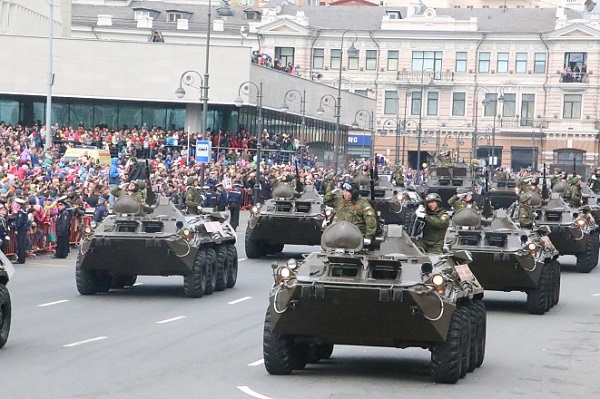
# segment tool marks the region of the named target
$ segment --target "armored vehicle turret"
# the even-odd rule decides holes
[[[258,258],[270,254],[274,254],[282,251],[285,244],[310,245],[319,245],[321,237],[324,217],[322,208],[323,198],[312,185],[308,185],[299,190],[295,190],[287,184],[280,184],[272,191],[272,199],[267,200],[263,205],[258,204],[251,207],[249,219],[245,237],[245,250],[248,258]]]
[[[184,292],[190,297],[200,297],[235,286],[237,280],[238,258],[235,246],[236,234],[229,224],[225,223],[227,216],[221,213],[208,211],[200,215],[184,216],[167,197],[159,197],[156,205],[151,207],[141,204],[135,197],[123,196],[116,201],[113,215],[109,215],[101,224],[86,227],[84,235],[80,243],[76,266],[76,281],[78,291],[83,295],[92,295],[98,292],[107,292],[112,288],[120,288],[133,285],[138,275],[168,276],[173,275],[180,275],[184,277]]]
[[[12,316],[11,298],[7,286],[9,281],[15,273],[14,267],[8,258],[0,250],[0,348],[4,347],[8,339],[10,331]]]
[[[520,228],[506,215],[506,211],[501,209],[496,211],[488,218],[481,218],[479,213],[470,208],[460,209],[453,217],[452,224],[446,235],[446,242],[451,250],[467,250],[472,254],[473,260],[469,265],[473,273],[486,290],[503,291],[521,291],[527,293],[527,310],[533,314],[543,314],[558,302],[560,287],[560,264],[556,259],[559,254],[547,236],[551,229],[545,226],[533,230]]]
[[[518,198],[518,190],[516,181],[514,179],[508,180],[499,180],[494,178],[490,185],[490,189],[487,195],[493,209],[508,209]]]
[[[430,165],[429,170],[427,184],[426,194],[433,193],[439,194],[442,200],[442,205],[447,211],[453,208],[448,204],[448,200],[457,193],[457,188],[462,187],[472,190],[474,181],[471,170],[473,166],[463,163],[450,163],[448,164],[434,164]]]
[[[460,251],[442,255],[429,255],[422,253],[399,225],[384,226],[378,251],[372,252],[364,250],[362,235],[357,227],[347,222],[337,222],[325,229],[321,241],[322,251],[311,253],[302,262],[291,259],[284,265],[273,264],[275,282],[272,287],[264,325],[263,348],[265,369],[272,374],[287,374],[305,367],[307,363],[330,357],[335,345],[356,345],[404,348],[411,347],[428,348],[431,352],[431,369],[434,382],[453,383],[483,363],[486,335],[486,311],[482,300],[483,289],[466,264],[471,260],[468,252]]]

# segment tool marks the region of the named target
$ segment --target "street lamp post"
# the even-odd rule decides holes
[[[420,104],[418,124],[417,150],[417,163],[416,178],[418,178],[420,172],[421,164],[421,145],[422,127],[422,123],[424,88],[425,88],[424,81],[425,72],[429,71],[433,72],[431,79],[428,85],[430,87],[436,85],[433,81],[435,70],[431,68],[424,68],[421,73],[420,94]]]
[[[52,123],[51,119],[52,117],[52,101],[53,71],[53,48],[54,26],[54,0],[47,0],[49,7],[49,46],[47,70],[47,88],[46,111],[45,149],[48,150],[51,148],[53,143],[52,138],[52,131],[51,127]]]
[[[477,97],[477,92],[481,89],[485,91],[484,99],[481,104],[486,108],[490,103],[488,96],[489,94],[493,94],[497,96],[494,102],[492,136],[492,158],[491,162],[495,167],[494,157],[495,159],[495,138],[496,118],[500,118],[500,115],[498,113],[498,101],[503,102],[505,98],[504,97],[504,87],[502,86],[498,87],[498,92],[494,93],[490,93],[489,89],[484,86],[475,86],[475,97]],[[478,123],[478,110],[477,99],[474,102],[475,109],[474,116],[475,117],[474,124],[474,130],[473,134],[472,143],[473,159],[477,159],[477,145]]]
[[[319,115],[324,115],[325,111],[323,106],[325,105],[329,106],[329,102],[333,102],[334,116],[336,119],[336,133],[334,137],[334,154],[335,160],[334,164],[336,174],[338,171],[338,163],[337,144],[340,128],[340,118],[339,111],[340,113],[340,108],[336,99],[332,94],[326,94],[321,97],[319,106],[315,112]]]
[[[358,38],[357,34],[355,31],[348,29],[343,32],[341,37],[340,56],[340,60],[338,80],[337,97],[335,104],[335,111],[336,125],[334,141],[335,170],[337,174],[339,165],[339,156],[338,156],[341,132],[340,133],[341,103],[341,95],[342,73],[343,49],[344,38],[347,33],[352,33],[354,36],[351,46],[346,50],[349,58],[358,56],[358,51],[354,45]]]
[[[235,106],[240,107],[244,104],[240,94],[244,93],[249,95],[252,87],[256,89],[257,93],[256,97],[257,101],[256,105],[258,111],[257,132],[258,130],[257,138],[256,173],[254,189],[253,204],[257,205],[260,188],[260,168],[261,160],[262,138],[263,123],[262,116],[263,83],[262,82],[258,85],[250,81],[246,81],[241,84],[238,89],[238,96],[234,101]]]
[[[354,120],[351,126],[355,129],[359,127],[358,120],[363,120],[368,123],[370,133],[371,137],[371,152],[370,150],[372,164],[376,163],[375,157],[374,134],[373,121],[374,123],[373,116],[373,111],[369,111],[362,109],[356,112]]]
[[[302,93],[298,90],[294,89],[290,89],[285,93],[284,97],[284,101],[279,110],[285,113],[289,111],[289,106],[286,101],[295,101],[297,96],[299,96],[300,104],[301,119],[302,131],[302,143],[306,138],[306,124],[305,120],[306,108],[306,89],[304,89]],[[300,151],[300,165],[303,165],[303,151]]]

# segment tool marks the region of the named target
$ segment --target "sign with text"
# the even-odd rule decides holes
[[[207,140],[197,140],[196,144],[196,148],[195,161],[199,163],[209,163],[211,160],[211,142]]]
[[[349,134],[348,137],[348,146],[371,146],[371,137],[372,136],[368,135]]]

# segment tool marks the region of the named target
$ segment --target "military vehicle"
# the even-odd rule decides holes
[[[262,205],[258,204],[251,207],[249,220],[245,236],[245,250],[248,258],[256,258],[281,252],[286,244],[309,245],[319,245],[321,237],[324,214],[322,209],[323,199],[313,185],[307,185],[296,191],[287,184],[279,184],[273,189],[272,198],[268,200]]]
[[[518,198],[518,188],[515,180],[497,180],[494,178],[490,185],[490,189],[487,194],[489,200],[493,209],[508,209]]]
[[[148,275],[161,276],[180,275],[184,277],[184,290],[187,296],[197,298],[234,286],[237,280],[238,258],[235,246],[236,234],[229,224],[225,223],[227,216],[221,213],[208,211],[200,215],[184,216],[167,197],[159,197],[156,204],[151,207],[142,205],[134,197],[124,196],[116,200],[113,211],[101,224],[86,227],[79,248],[76,264],[76,282],[79,293],[83,295],[89,295],[133,285],[138,275]]]
[[[447,231],[446,242],[451,250],[468,250],[472,255],[473,260],[468,266],[486,290],[503,291],[521,291],[527,293],[527,310],[533,314],[543,314],[558,302],[560,289],[560,263],[556,260],[559,254],[548,237],[550,230],[546,225],[534,230],[519,228],[506,214],[505,210],[498,210],[488,217],[481,217],[480,213],[470,208],[463,208],[453,215],[451,227]]]
[[[391,176],[387,175],[382,175],[375,177],[372,181],[367,175],[360,175],[353,180],[360,186],[360,196],[368,200],[373,208],[377,211],[384,224],[401,224],[407,226],[411,225],[413,212],[417,209],[421,202],[421,197],[416,191],[400,187],[394,186],[391,182]]]
[[[598,226],[593,218],[589,207],[575,208],[570,207],[561,196],[564,191],[563,183],[558,183],[553,187],[549,200],[542,200],[541,196],[532,192],[532,206],[536,214],[535,221],[536,226],[548,226],[551,231],[548,237],[561,255],[574,255],[577,259],[576,266],[577,272],[588,273],[598,264],[600,244],[600,234],[598,230]],[[509,217],[514,220],[518,220],[518,207],[515,203],[508,211]]]
[[[465,163],[451,163],[447,164],[433,164],[429,166],[426,194],[433,193],[438,193],[442,200],[442,206],[447,210],[453,209],[448,203],[449,198],[456,194],[459,187],[463,187],[468,189],[472,189],[474,183],[479,183],[472,176],[472,166]]]
[[[442,255],[425,255],[415,244],[400,225],[388,225],[383,227],[383,235],[377,238],[379,248],[376,252],[365,250],[363,237],[358,228],[347,222],[336,222],[326,229],[321,238],[322,251],[311,253],[302,262],[291,259],[284,265],[273,264],[275,282],[270,293],[270,302],[264,322],[263,349],[265,369],[271,374],[289,374],[311,363],[330,357],[335,345],[359,345],[403,348],[412,347],[428,348],[431,352],[431,371],[434,382],[453,383],[482,364],[484,359],[486,335],[486,313],[483,301],[483,289],[466,264],[471,260],[468,252],[460,251]]]
[[[8,290],[7,285],[10,279],[14,275],[15,271],[14,267],[8,258],[0,250],[0,348],[4,347],[8,339],[11,325],[12,314],[12,310],[10,294]]]

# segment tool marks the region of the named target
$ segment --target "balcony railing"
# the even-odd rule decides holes
[[[584,72],[572,72],[570,73],[562,72],[560,77],[559,80],[560,83],[588,83],[588,74]]]
[[[546,120],[534,118],[507,117],[501,117],[499,120],[499,127],[511,128],[512,127],[540,127],[541,124],[543,128],[548,128],[548,123]]]

